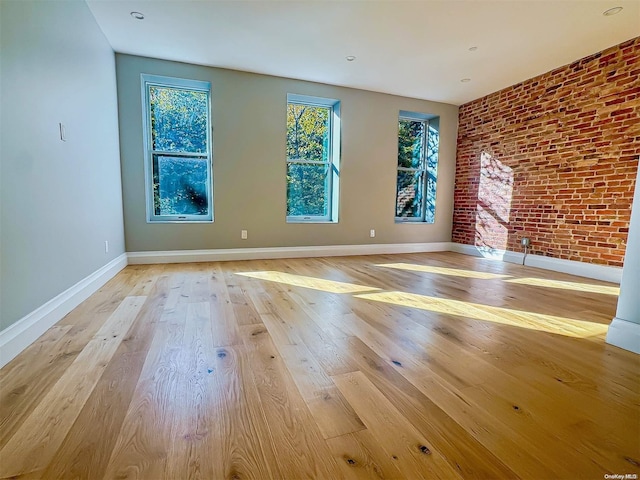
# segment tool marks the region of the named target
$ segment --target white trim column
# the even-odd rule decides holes
[[[623,269],[616,315],[609,327],[606,338],[606,342],[621,348],[640,354],[640,168],[637,176],[629,230]]]

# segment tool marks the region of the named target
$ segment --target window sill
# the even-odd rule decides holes
[[[412,225],[432,225],[436,222],[420,221],[413,220],[409,221],[404,221],[395,219],[395,224]]]
[[[213,224],[215,220],[211,219],[209,220],[147,220],[147,224],[153,225],[154,224]]]
[[[328,220],[303,220],[287,219],[286,222],[288,224],[338,224],[338,221]]]

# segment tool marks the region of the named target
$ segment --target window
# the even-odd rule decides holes
[[[287,94],[287,143],[286,147],[287,173],[287,222],[337,222],[339,166],[339,101],[330,99]]]
[[[397,189],[396,200],[396,222],[418,222],[433,223],[435,219],[437,170],[439,143],[439,117],[408,112],[400,112],[398,142]]]
[[[147,75],[142,75],[142,84],[144,104],[143,120],[144,124],[146,195],[147,199],[147,218],[149,222],[197,222],[213,220],[210,115],[210,84],[206,82]]]

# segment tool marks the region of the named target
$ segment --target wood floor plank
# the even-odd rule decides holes
[[[338,478],[338,468],[330,452],[303,399],[300,395],[267,331],[265,326],[241,326],[244,343],[249,348],[249,363],[271,433],[278,463],[285,478]]]
[[[503,330],[492,329],[488,330],[480,329],[471,323],[458,321],[443,323],[425,315],[408,315],[411,320],[431,330],[435,336],[444,338],[466,353],[478,356],[502,371],[536,388],[530,374],[532,372],[546,376],[548,380],[569,386],[582,394],[611,403],[612,406],[627,402],[630,397],[640,398],[640,383],[637,378],[637,373],[640,369],[640,358],[636,355],[616,349],[615,355],[607,354],[608,345],[600,344],[601,351],[585,355],[583,348],[584,344],[575,339],[570,340],[538,332],[509,329],[508,333]],[[617,359],[627,357],[624,370],[615,365],[604,366],[605,362],[612,357]],[[599,357],[599,361],[592,361],[595,354]],[[485,378],[482,374],[476,378]],[[592,379],[598,377],[597,383]]]
[[[153,289],[158,278],[163,274],[166,269],[165,265],[150,265],[148,266],[136,266],[126,267],[134,269],[134,278],[130,285],[131,289],[128,293],[129,296],[148,296]]]
[[[211,306],[211,324],[213,331],[214,346],[225,346],[238,345],[242,343],[241,337],[239,331],[239,324],[227,288],[224,275],[219,265],[216,265],[214,272],[209,279],[208,287]]]
[[[278,468],[274,458],[265,420],[258,405],[257,392],[249,377],[241,352],[242,346],[215,347],[211,325],[210,302],[188,304],[183,348],[180,363],[184,367],[174,406],[174,437],[170,445],[164,478],[170,479],[179,478],[274,478],[278,476]]]
[[[551,402],[538,398],[521,397],[514,402],[514,392],[499,387],[489,387],[483,385],[464,389],[462,395],[489,413],[496,411],[491,415],[499,417],[514,431],[527,432],[527,436],[538,439],[536,443],[541,444],[557,453],[561,453],[564,465],[578,476],[585,477],[591,472],[600,470],[603,476],[608,471],[595,459],[602,456],[602,450],[594,451],[590,445],[577,442],[569,426],[579,424],[581,435],[590,436],[589,428],[597,428],[593,422],[574,419],[568,422],[562,422],[557,418],[561,412],[570,417],[573,413],[569,407],[553,412]],[[621,429],[615,433],[628,444],[635,444],[634,450],[624,449],[622,456],[614,455],[607,458],[604,464],[619,468],[626,466],[623,456],[636,456],[638,444],[637,429],[632,427],[628,429]],[[606,428],[603,433],[612,433],[613,428]]]
[[[324,262],[320,259],[308,259],[299,261],[285,260],[284,263],[292,273],[313,277],[326,278],[336,282],[351,284],[350,290],[357,291],[374,291],[378,288],[377,284],[355,278],[346,270],[334,266],[324,267]],[[304,298],[301,307],[313,306],[313,318],[319,320],[319,325],[324,328],[331,326],[321,320],[328,316],[337,317],[352,312],[349,304],[343,301],[340,295],[333,294],[329,291],[304,289],[293,291]],[[338,331],[334,333],[341,339],[344,335]],[[332,332],[327,328],[328,334]]]
[[[10,437],[14,435],[23,422],[37,406],[41,398],[47,393],[73,361],[76,356],[60,354],[62,347],[66,342],[66,336],[72,325],[56,325],[50,329],[13,362],[1,370],[0,381],[0,450],[4,446]]]
[[[187,283],[188,273],[181,271],[171,272],[170,270],[166,273],[168,274],[167,297],[164,304],[164,308],[168,310],[175,309],[178,303],[181,303]]]
[[[119,433],[136,386],[151,342],[154,336],[158,320],[161,316],[167,296],[168,277],[162,277],[156,282],[134,323],[123,339],[100,379],[91,394],[55,456],[44,472],[43,478],[102,478]]]
[[[529,365],[519,366],[512,369],[507,366],[506,370],[518,378],[526,378],[528,384],[537,390],[546,392],[555,399],[560,398],[564,406],[568,404],[584,416],[588,415],[590,419],[601,427],[619,431],[624,431],[630,428],[634,428],[634,423],[627,420],[635,418],[640,422],[640,416],[637,411],[640,406],[640,384],[637,391],[630,393],[622,389],[614,390],[601,388],[591,379],[577,376],[555,364],[549,368],[536,364],[535,366]],[[633,402],[630,406],[628,402],[630,398]],[[637,366],[640,371],[640,358]],[[613,416],[612,412],[617,412]],[[635,427],[639,426],[636,422]]]
[[[249,290],[252,288],[251,285],[247,285],[246,278],[235,273],[239,270],[242,270],[244,265],[242,262],[232,262],[229,266],[222,271],[233,308],[235,316],[239,325],[249,325],[256,324],[261,322],[258,312],[250,297]]]
[[[384,480],[405,478],[397,467],[398,460],[388,455],[375,438],[368,430],[363,430],[328,439],[327,443],[333,454],[345,478],[350,478],[366,480],[373,479],[379,479]]]
[[[349,363],[348,357],[341,355],[332,339],[337,338],[344,338],[345,332],[334,327],[334,323],[339,324],[340,315],[332,312],[328,314],[332,320],[325,316],[321,319],[318,319],[319,313],[312,313],[312,309],[303,307],[309,301],[314,305],[320,304],[321,300],[315,298],[311,300],[301,298],[301,294],[318,293],[284,288],[276,283],[260,286],[260,292],[256,298],[256,304],[260,306],[260,318],[269,315],[285,320],[280,329],[271,334],[281,336],[280,344],[297,344],[304,343],[328,375],[332,375],[354,371],[355,367]]]
[[[351,332],[353,336],[358,338],[389,364],[400,371],[406,371],[421,372],[422,375],[432,374],[432,372],[426,370],[426,365],[418,360],[415,354],[407,352],[401,347],[373,327],[365,321],[355,314],[348,314],[343,316],[340,322],[342,328]]]
[[[7,477],[19,475],[23,472],[33,472],[41,470],[47,465],[60,446],[106,367],[132,324],[147,297],[127,297],[100,329],[38,405],[22,425],[20,430],[14,434],[0,452],[0,476]]]
[[[285,364],[325,439],[361,430],[365,428],[362,422],[336,387],[332,379],[326,374],[321,366],[304,344],[290,343],[285,331],[286,322],[273,315],[263,315],[263,321]]]
[[[221,462],[224,478],[284,478],[278,465],[270,432],[261,404],[259,394],[252,377],[246,348],[242,345],[216,348],[213,360],[215,387],[217,394],[217,415],[207,417],[210,425],[220,426],[223,459]]]
[[[427,379],[415,378],[411,381],[420,391],[428,395],[430,399],[491,451],[522,478],[590,478],[591,475],[584,475],[583,463],[578,465],[577,472],[571,465],[581,461],[572,447],[559,443],[545,432],[530,428],[526,431],[521,431],[515,428],[508,418],[494,408],[487,411],[447,383],[435,377]]]
[[[424,393],[417,388],[394,368],[376,354],[359,339],[354,336],[344,340],[341,348],[353,358],[359,368],[367,377],[413,425],[430,438],[436,448],[444,454],[449,463],[460,471],[463,478],[485,479],[490,478],[518,478],[517,474],[509,468],[482,443],[437,405]],[[553,471],[541,469],[535,472],[534,478],[552,478]],[[531,457],[531,461],[535,464],[535,458]]]
[[[612,430],[617,429],[621,435],[628,429],[629,423],[624,417],[631,418],[635,414],[629,409],[621,415],[619,424],[612,423],[609,411],[605,413],[604,404],[597,404],[582,396],[578,397],[555,381],[547,384],[547,388],[542,388],[540,383],[532,384],[532,377],[538,369],[529,374],[512,376],[486,360],[487,356],[465,350],[462,346],[450,341],[447,336],[430,335],[428,330],[402,316],[394,316],[382,324],[371,315],[366,316],[362,307],[353,309],[372,324],[385,336],[392,338],[409,352],[415,352],[418,359],[423,362],[434,372],[459,389],[463,389],[470,386],[480,386],[491,389],[493,396],[497,396],[502,392],[509,392],[514,397],[510,403],[519,405],[523,408],[530,407],[541,420],[555,429],[560,425],[568,425],[579,421],[580,416],[590,416],[593,421],[595,415],[602,419],[601,428]],[[622,438],[629,438],[628,434]]]
[[[169,409],[172,436],[169,440],[163,478],[222,478],[222,461],[224,457],[213,429],[213,424],[207,420],[206,412],[209,406],[215,403],[211,398],[215,391],[215,386],[211,377],[212,363],[212,337],[210,323],[210,306],[207,296],[197,295],[191,290],[190,302],[186,305],[186,311],[183,342],[176,361],[177,369],[177,386],[174,397]],[[204,276],[204,283],[208,284],[208,277]]]
[[[598,390],[598,394],[626,397],[631,394],[637,396],[640,392],[640,385],[637,374],[640,369],[640,357],[632,353],[604,343],[603,337],[598,345],[592,345],[576,340],[570,341],[558,336],[541,336],[515,329],[501,338],[496,338],[492,356],[498,364],[510,369],[531,367],[555,373],[554,377],[571,380],[574,385],[586,388],[593,392]],[[548,352],[553,352],[550,356]]]
[[[333,377],[338,387],[356,411],[378,443],[397,463],[398,469],[408,478],[432,478],[453,479],[462,478],[459,474],[432,445],[389,401],[366,377],[362,372],[354,372]]]
[[[345,323],[354,333],[364,343],[428,397],[434,400],[433,393],[449,394],[448,400],[443,400],[443,397],[435,397],[436,403],[444,410],[448,412],[455,405],[462,401],[462,413],[471,405],[457,393],[458,389],[449,383],[423,363],[416,359],[416,354],[402,350],[392,341],[355,315],[352,315]],[[483,442],[487,442],[491,439],[499,443],[501,438],[492,436],[490,427],[475,429],[467,422],[464,427],[469,431],[482,433],[488,430],[489,436],[485,434],[481,437]],[[512,440],[512,445],[507,447],[507,451],[513,452],[512,448],[517,450],[518,441]],[[474,419],[475,423],[486,424],[483,418]],[[518,438],[513,430],[509,430],[513,438]],[[498,448],[501,444],[496,442],[492,448]],[[477,416],[483,417],[485,410],[478,408],[483,413]],[[526,459],[527,453],[523,452],[521,458]],[[456,420],[460,423],[461,419],[457,416]],[[438,388],[445,384],[447,388]],[[533,464],[536,460],[531,458]],[[444,408],[445,404],[448,408]],[[542,438],[546,438],[543,434]]]
[[[314,330],[319,331],[323,337],[332,338],[343,338],[350,335],[337,327],[335,323],[328,320],[330,318],[334,320],[340,319],[343,315],[352,313],[351,307],[347,308],[343,306],[340,308],[327,307],[327,294],[297,289],[299,290],[288,291],[287,293],[290,299],[297,305],[296,308],[305,313],[305,315],[315,323]]]
[[[459,388],[475,385],[483,380],[482,372],[495,367],[486,363],[482,357],[473,356],[463,349],[459,348],[437,334],[433,334],[430,330],[402,315],[398,315],[385,306],[364,303],[356,306],[352,309],[358,318],[363,320],[375,330],[375,335],[385,337],[404,350],[413,354],[413,358],[423,363],[433,372]]]
[[[174,434],[172,419],[173,411],[173,402],[177,395],[180,353],[183,343],[188,303],[178,303],[174,309],[167,310],[162,314],[146,356],[138,382],[107,466],[104,479],[147,478],[163,478],[166,467],[167,457]]]
[[[443,340],[433,341],[439,335],[428,335],[411,325],[401,316],[387,316],[384,326],[369,315],[369,322],[374,324],[385,336],[398,339],[395,341],[410,351],[418,352],[419,358],[436,373],[459,388],[482,383],[482,387],[492,389],[491,399],[501,392],[510,392],[514,397],[511,403],[518,404],[523,408],[529,407],[543,425],[547,425],[554,430],[560,425],[567,425],[579,422],[578,418],[591,417],[591,421],[600,421],[600,431],[618,430],[622,442],[637,442],[630,432],[638,432],[638,422],[629,422],[635,415],[630,408],[612,421],[610,413],[611,408],[616,408],[615,404],[608,407],[565,389],[556,381],[547,384],[548,388],[540,390],[540,383],[533,385],[531,377],[538,373],[538,368],[533,369],[530,375],[511,375],[505,372],[505,368],[498,368],[486,360],[488,356],[470,351],[462,345],[450,341],[451,335],[445,336]],[[363,307],[355,307],[354,311],[364,318]]]

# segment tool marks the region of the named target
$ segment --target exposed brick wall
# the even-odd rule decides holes
[[[622,44],[461,106],[459,118],[453,236],[454,242],[522,252],[519,242],[524,235],[532,239],[532,253],[553,257],[621,267],[623,261],[640,150],[640,36]]]

